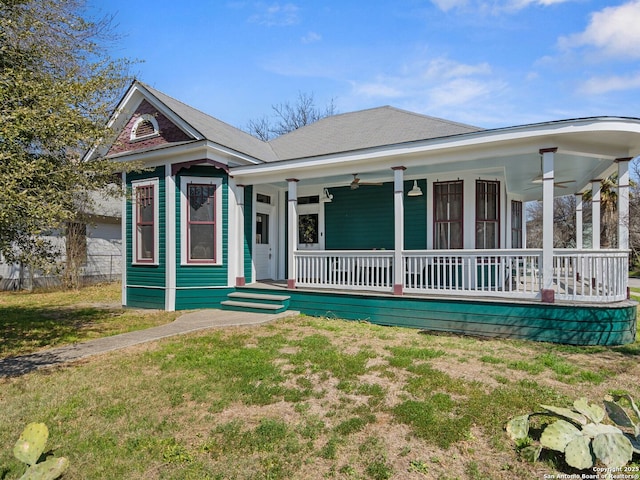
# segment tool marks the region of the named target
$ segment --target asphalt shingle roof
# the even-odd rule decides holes
[[[145,88],[176,114],[208,140],[262,161],[272,161],[277,159],[268,143],[264,142],[241,130],[217,119],[161,92],[145,84],[141,83]]]
[[[387,106],[326,117],[316,122],[274,139],[270,143],[278,158],[282,160],[315,156],[356,150],[461,134],[482,130],[480,128],[415,113],[388,106]]]
[[[449,136],[474,132],[483,129],[476,127],[386,106],[330,116],[267,142],[262,141],[243,131],[183,103],[143,83],[146,89],[207,139],[211,141],[265,162],[311,157]]]

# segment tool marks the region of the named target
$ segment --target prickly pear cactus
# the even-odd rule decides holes
[[[46,443],[49,435],[48,429],[44,423],[30,423],[24,430],[14,446],[14,456],[19,460],[27,464],[28,468],[24,474],[19,480],[53,480],[58,478],[65,472],[68,467],[69,463],[67,459],[63,457],[59,458],[51,457],[42,462],[38,462],[45,450]]]
[[[590,441],[588,437],[582,436],[578,436],[568,443],[564,452],[565,454],[565,459],[568,465],[578,469],[583,469],[592,468],[594,461],[590,446]]]
[[[36,464],[44,450],[49,434],[47,426],[43,423],[29,423],[26,427],[17,441],[14,447],[14,457],[30,466]]]
[[[632,459],[633,449],[629,440],[622,433],[607,433],[596,436],[593,440],[592,446],[595,456],[605,464],[608,468],[617,468],[625,466]]]
[[[29,468],[19,480],[54,480],[61,476],[66,470],[69,463],[67,459],[63,457],[57,458],[52,458],[37,464]]]
[[[508,435],[516,442],[525,441],[535,443],[521,450],[521,454],[528,459],[536,461],[542,448],[553,450],[564,453],[567,464],[578,469],[592,468],[596,460],[610,468],[619,468],[631,461],[634,453],[640,453],[640,411],[629,394],[605,398],[604,408],[594,404],[589,404],[585,398],[575,400],[572,409],[545,405],[540,406],[546,411],[513,417],[505,426]],[[537,415],[542,415],[560,418],[544,428],[538,442],[534,442],[529,436],[529,424],[530,418]],[[623,398],[631,407],[637,421],[636,423],[618,402]],[[601,423],[607,417],[618,426]]]

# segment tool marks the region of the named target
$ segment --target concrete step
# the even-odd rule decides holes
[[[231,310],[252,312],[275,313],[280,313],[287,310],[287,305],[274,303],[262,303],[250,301],[225,300],[221,302],[221,306],[225,309]]]
[[[227,295],[230,298],[237,299],[258,300],[263,301],[267,303],[273,302],[277,303],[281,303],[286,301],[290,299],[290,296],[283,295],[263,294],[254,293],[246,292],[241,292],[237,291],[239,292],[234,292]]]

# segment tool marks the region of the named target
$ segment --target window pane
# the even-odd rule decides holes
[[[206,185],[190,185],[188,195],[189,195],[190,221],[197,222],[212,222],[214,219],[214,199],[215,187]]]
[[[457,222],[450,224],[450,242],[448,248],[455,249],[459,249],[463,248],[462,229],[462,223]]]
[[[435,248],[440,249],[447,249],[449,244],[448,240],[448,236],[449,224],[445,223],[441,223],[436,225]]]
[[[153,206],[154,205],[151,204],[147,205],[140,205],[139,214],[139,221],[145,223],[149,222],[153,222],[153,217],[154,211]]]
[[[154,246],[154,240],[153,236],[154,232],[154,225],[139,225],[137,230],[138,234],[137,243],[138,253],[137,257],[140,259],[153,260]]]
[[[214,260],[214,224],[190,224],[190,258],[193,260]]]
[[[300,244],[314,244],[318,243],[318,214],[305,214],[299,216],[299,235],[298,240]]]
[[[262,213],[256,213],[256,244],[269,244],[269,215]]]

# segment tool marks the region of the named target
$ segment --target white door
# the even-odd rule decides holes
[[[277,228],[276,213],[277,193],[266,189],[256,190],[255,205],[254,228],[254,262],[257,280],[270,279],[275,278]]]

